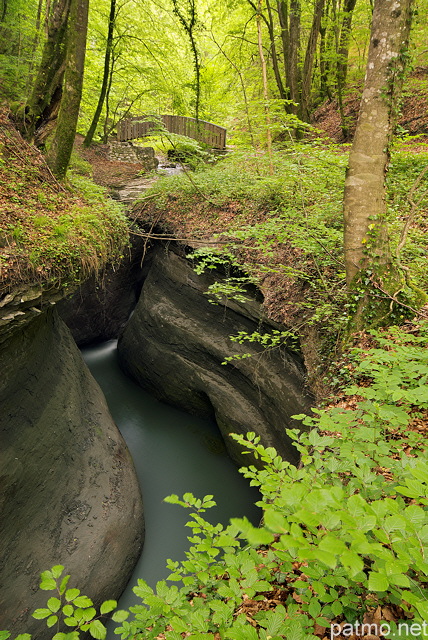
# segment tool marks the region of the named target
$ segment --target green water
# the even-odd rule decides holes
[[[256,524],[261,516],[254,504],[259,495],[239,473],[236,467],[227,455],[220,434],[215,424],[184,413],[157,401],[122,373],[117,362],[115,340],[87,348],[82,351],[85,360],[104,392],[111,412],[132,454],[142,491],[146,524],[146,536],[143,552],[128,586],[120,601],[120,607],[125,608],[139,601],[132,592],[132,587],[141,576],[152,586],[169,573],[165,566],[167,557],[176,560],[184,559],[184,554],[189,545],[186,537],[191,531],[184,526],[188,519],[186,509],[163,502],[164,497],[172,493],[180,494],[191,492],[198,497],[213,493],[217,506],[205,514],[209,521],[227,523],[230,517],[246,516]]]

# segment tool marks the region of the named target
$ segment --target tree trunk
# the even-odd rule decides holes
[[[41,19],[43,7],[44,0],[38,0],[38,4],[35,25],[35,32],[33,40],[31,47],[29,71],[29,81],[32,85],[32,75],[36,53],[39,44],[41,27]]]
[[[356,4],[356,0],[345,0],[343,10],[344,13],[340,33],[340,37],[338,49],[338,55],[337,72],[343,87],[345,83],[347,75],[349,46],[353,13]]]
[[[290,46],[289,43],[288,11],[288,5],[286,0],[277,0],[277,9],[281,31],[282,50],[283,54],[283,59],[285,74],[285,84],[287,92],[287,97],[289,97],[289,67],[288,63]]]
[[[343,11],[344,11],[337,50],[337,59],[336,72],[337,90],[342,132],[345,142],[348,138],[349,133],[344,113],[343,100],[343,92],[345,87],[348,64],[348,58],[350,34],[352,21],[352,15],[356,4],[356,0],[345,0]]]
[[[66,68],[64,78],[64,90],[59,113],[57,125],[51,147],[47,155],[47,161],[53,173],[61,180],[65,177],[73,146],[79,112],[82,91],[88,17],[88,10],[89,0],[71,0],[70,14],[67,35]]]
[[[110,7],[110,11],[108,25],[108,30],[104,63],[104,68],[102,84],[98,102],[91,124],[83,142],[84,146],[88,147],[91,143],[96,130],[105,100],[109,82],[110,70],[110,62],[113,44],[113,37],[116,14],[116,0],[111,0]]]
[[[49,18],[47,38],[43,49],[41,61],[31,95],[28,101],[28,112],[29,124],[25,132],[25,136],[39,145],[43,143],[48,131],[47,124],[56,117],[61,96],[61,90],[65,65],[67,25],[70,7],[70,0],[57,0],[51,9],[51,14]],[[37,129],[44,133],[37,135]]]
[[[310,116],[311,98],[312,80],[313,66],[318,36],[319,35],[325,0],[317,0],[314,9],[313,19],[311,29],[308,40],[303,68],[301,88],[301,118],[309,123]]]
[[[197,23],[197,16],[195,0],[187,0],[184,9],[181,9],[178,3],[178,0],[172,0],[174,11],[182,25],[189,39],[193,57],[195,76],[195,118],[199,127],[199,120],[200,98],[201,91],[200,80],[200,60],[199,53],[195,37],[195,30]]]
[[[102,143],[107,144],[109,136],[114,127],[110,121],[110,94],[113,80],[113,76],[115,64],[119,56],[115,57],[113,50],[112,52],[108,80],[105,98],[105,116],[103,128]]]
[[[293,107],[292,112],[296,114],[300,111],[300,98],[299,94],[300,80],[299,64],[300,42],[300,33],[301,7],[300,0],[290,0],[289,35],[289,46],[288,71],[290,99],[297,105]]]
[[[361,270],[376,265],[374,254],[380,254],[380,263],[388,262],[388,244],[386,240],[385,223],[386,204],[385,197],[385,177],[389,160],[389,146],[395,123],[398,99],[400,95],[411,20],[411,0],[376,0],[372,20],[371,35],[364,87],[356,131],[350,154],[344,193],[344,248],[347,283],[350,288]],[[373,238],[374,247],[368,247],[370,238]]]
[[[327,0],[324,8],[320,26],[319,62],[320,68],[320,97],[323,98],[328,97],[331,101],[331,95],[328,80],[328,74],[329,66],[326,57],[326,47],[327,43],[326,39],[327,31],[327,23],[329,11],[329,1]]]
[[[267,72],[266,61],[264,56],[262,39],[261,22],[262,0],[258,0],[257,27],[259,56],[261,62],[263,86],[264,105],[266,128],[267,151],[268,151],[270,174],[273,175],[274,171],[272,157],[272,147],[271,124],[269,102]]]
[[[266,0],[266,6],[268,14],[268,19],[266,22],[268,30],[271,50],[272,62],[275,78],[279,94],[281,99],[286,99],[286,94],[279,66],[278,55],[276,47],[274,25],[271,6],[269,0]]]

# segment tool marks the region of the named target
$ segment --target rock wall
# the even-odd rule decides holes
[[[157,248],[137,306],[120,339],[118,347],[121,365],[138,383],[160,399],[191,413],[215,417],[224,437],[230,453],[235,460],[242,462],[237,446],[229,436],[230,432],[245,433],[249,431],[257,432],[266,446],[273,446],[287,459],[296,460],[296,453],[285,433],[285,427],[301,426],[290,417],[294,414],[308,411],[313,399],[305,386],[305,372],[300,355],[281,349],[268,352],[255,345],[239,345],[230,341],[229,336],[243,330],[251,333],[260,329],[261,309],[257,303],[243,304],[228,302],[226,306],[211,304],[204,293],[214,278],[196,275],[188,261],[177,253]],[[251,352],[253,357],[235,361],[226,365],[221,364],[227,355]]]
[[[141,496],[130,455],[109,413],[102,393],[86,367],[68,330],[52,310],[40,314],[24,327],[10,335],[0,346],[0,428],[1,436],[0,469],[1,488],[0,503],[0,629],[33,633],[35,638],[45,638],[47,633],[44,621],[36,621],[29,615],[35,608],[45,605],[48,593],[38,591],[39,572],[61,563],[72,577],[69,586],[76,586],[96,601],[117,597],[125,586],[141,549],[143,537],[143,521]]]
[[[57,305],[58,312],[69,328],[77,344],[81,346],[99,341],[103,341],[116,338],[125,325],[138,299],[150,260],[145,260],[143,270],[142,262],[145,251],[145,240],[141,237],[133,236],[132,243],[122,262],[114,267],[108,265],[102,273],[88,279],[70,296],[60,301]]]

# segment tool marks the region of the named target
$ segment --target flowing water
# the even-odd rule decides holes
[[[204,514],[207,519],[214,523],[219,522],[226,524],[231,517],[246,516],[256,525],[261,514],[254,504],[259,495],[238,472],[236,467],[226,453],[220,433],[214,423],[191,416],[157,401],[122,373],[117,362],[116,340],[83,349],[82,353],[88,366],[104,392],[111,412],[132,454],[142,490],[146,525],[146,536],[143,551],[129,584],[119,603],[120,608],[126,608],[138,601],[131,588],[141,576],[152,586],[169,574],[165,565],[167,559],[182,560],[189,545],[186,535],[190,535],[190,530],[184,526],[188,519],[188,512],[181,507],[164,503],[163,498],[172,493],[180,495],[189,491],[199,498],[212,493],[218,505]]]

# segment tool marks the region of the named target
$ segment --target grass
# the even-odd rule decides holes
[[[128,241],[128,223],[118,203],[107,198],[105,190],[92,182],[90,178],[73,171],[69,171],[67,188],[57,183],[49,171],[41,155],[34,149],[25,143],[8,123],[4,115],[0,113],[0,204],[2,212],[0,223],[0,293],[27,283],[38,283],[44,286],[67,287],[78,283],[111,261],[119,260]],[[82,163],[74,161],[76,168],[82,172]]]
[[[349,297],[346,290],[343,257],[343,233],[342,204],[344,183],[349,147],[345,145],[294,144],[274,152],[274,174],[270,175],[267,159],[263,154],[232,153],[212,166],[193,173],[190,180],[184,175],[161,179],[142,200],[137,217],[146,230],[155,227],[170,235],[186,239],[190,246],[195,239],[209,241],[205,247],[194,253],[195,261],[212,268],[231,263],[248,277],[248,283],[255,283],[264,295],[264,306],[271,318],[296,330],[307,344],[309,333],[320,342],[314,349],[322,352],[330,362],[349,323]],[[407,145],[395,145],[388,180],[388,221],[393,255],[412,207],[407,197],[419,173],[428,162],[426,149],[411,154]],[[418,207],[413,213],[406,243],[400,255],[401,264],[408,270],[415,285],[421,289],[428,289],[428,278],[425,265],[428,242],[426,231],[427,198],[423,194],[428,185],[425,177],[415,195],[415,199],[422,197]]]

